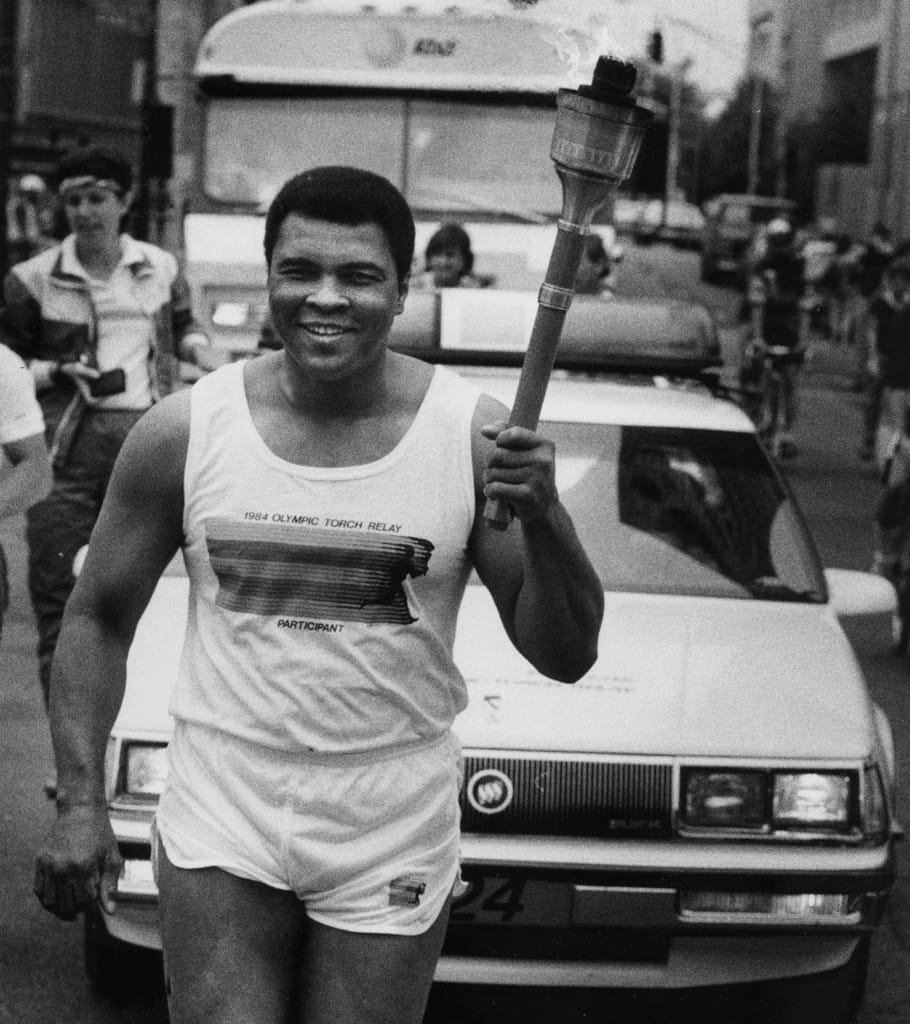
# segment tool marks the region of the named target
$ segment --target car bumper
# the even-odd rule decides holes
[[[105,914],[102,921],[112,937],[126,944],[147,949],[160,950],[161,946],[157,900],[157,896],[144,900],[118,898],[115,914]]]
[[[753,846],[741,843],[627,842],[596,850],[599,845],[562,840],[517,843],[501,838],[464,836],[464,880],[481,887],[478,897],[457,901],[436,977],[439,981],[478,984],[671,989],[767,981],[827,972],[847,963],[861,938],[878,926],[895,872],[892,844],[849,848]]]
[[[659,989],[668,990],[753,983],[821,973],[839,968],[849,960],[860,939],[860,935],[777,936],[706,936],[675,936],[669,940],[665,958],[659,961],[597,961],[496,958],[484,956],[454,956],[443,953],[436,970],[435,981],[448,983],[534,987]]]
[[[746,983],[820,973],[836,969],[850,960],[862,933],[832,934],[782,934],[776,931],[769,934],[727,935],[721,933],[657,935],[664,952],[649,961],[639,952],[627,958],[620,954],[611,959],[546,959],[534,956],[490,955],[485,951],[475,954],[443,952],[435,972],[435,980],[449,983],[515,986],[676,989]],[[113,938],[133,946],[161,950],[157,901],[120,900],[115,915],[105,915],[104,923]],[[620,945],[625,937],[617,930],[615,937]]]
[[[465,897],[456,901],[436,979],[445,982],[498,985],[668,989],[746,983],[815,974],[836,969],[848,961],[861,937],[878,925],[895,872],[893,845],[836,847],[647,840],[603,843],[566,839],[516,839],[465,834],[462,843],[464,878],[469,887]],[[148,824],[134,819],[114,824],[127,865],[119,886],[117,914],[104,919],[112,936],[133,945],[160,949],[156,891],[149,864]],[[696,894],[752,894],[769,905],[761,912],[702,907]],[[803,903],[843,897],[841,908],[831,912],[803,911]]]

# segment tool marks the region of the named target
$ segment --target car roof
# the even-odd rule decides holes
[[[584,295],[571,303],[555,354],[555,365],[568,371],[604,374],[610,372],[659,374],[690,378],[722,364],[722,354],[714,316],[706,305],[693,302],[615,297],[606,302],[601,297]],[[540,313],[539,298],[530,292],[453,288],[434,292],[411,290],[402,314],[396,318],[389,341],[392,349],[433,362],[456,365],[519,366],[529,344],[528,335],[532,320]]]
[[[738,405],[705,386],[686,381],[677,382],[664,378],[614,375],[602,376],[556,371],[550,379],[541,416],[542,421],[687,428],[739,433],[754,433],[754,424]],[[504,404],[511,406],[518,377],[518,371],[499,367],[459,367],[452,368]]]

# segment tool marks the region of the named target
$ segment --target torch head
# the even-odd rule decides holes
[[[596,64],[590,85],[581,85],[578,89],[579,94],[606,102],[612,102],[630,107],[635,105],[631,95],[638,75],[633,64],[608,56],[601,56]]]
[[[636,80],[636,70],[632,64],[602,55],[598,61],[591,83],[576,90],[561,89],[557,96],[557,115],[550,155],[554,161],[563,186],[563,220],[583,225],[588,225],[597,209],[632,172],[646,129],[652,118],[652,112],[637,104],[631,94]]]

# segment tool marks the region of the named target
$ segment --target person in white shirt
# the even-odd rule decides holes
[[[24,362],[7,347],[0,343],[0,447],[4,456],[0,461],[0,519],[24,512],[49,492],[52,481],[52,472],[45,440],[43,416],[36,398],[32,377]],[[4,553],[0,547],[0,635],[2,635],[3,616],[8,604],[8,585]]]
[[[31,369],[45,421],[55,483],[48,498],[34,506],[28,513],[29,586],[38,629],[38,658],[41,686],[47,703],[51,665],[64,608],[74,583],[72,565],[76,553],[88,543],[117,454],[129,430],[149,407],[179,386],[179,359],[210,370],[219,362],[192,313],[188,287],[175,257],[157,246],[137,240],[121,229],[132,199],[132,169],[121,153],[94,146],[64,155],[57,165],[57,188],[72,231],[60,244],[12,268],[4,281],[4,305],[0,310],[0,340],[20,355]]]

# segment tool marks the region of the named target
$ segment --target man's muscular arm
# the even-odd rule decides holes
[[[152,408],[134,428],[120,453],[82,572],[67,606],[53,666],[50,708],[51,729],[58,774],[58,817],[37,858],[35,892],[44,907],[67,920],[99,898],[109,912],[121,862],[108,817],[104,786],[104,758],[108,738],[123,698],[127,655],[136,625],[151,596],[159,576],[182,542],[183,471],[188,434],[189,392],[182,392]]]
[[[474,423],[474,459],[478,509],[471,540],[471,553],[479,575],[491,592],[506,631],[519,651],[543,674],[564,682],[576,682],[596,661],[598,636],[604,608],[603,586],[582,547],[568,513],[560,501],[555,484],[553,444],[535,432],[505,426],[503,406],[485,397],[478,405]],[[504,501],[514,509],[517,521],[505,531],[492,530],[483,520],[483,507],[487,497]]]

